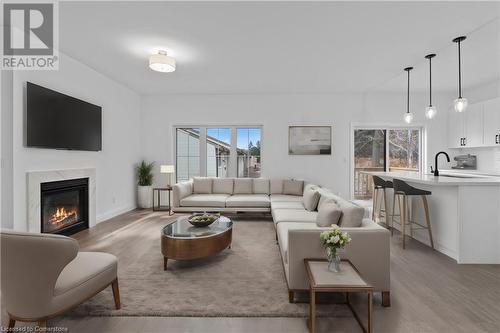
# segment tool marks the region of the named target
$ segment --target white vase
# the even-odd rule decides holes
[[[152,186],[138,186],[138,207],[141,208],[151,208],[152,206]]]

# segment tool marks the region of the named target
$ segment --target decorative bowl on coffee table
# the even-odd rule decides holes
[[[188,222],[194,226],[197,227],[205,227],[215,222],[219,217],[219,215],[210,214],[204,213],[197,213],[199,214],[194,214],[189,216],[188,218]]]

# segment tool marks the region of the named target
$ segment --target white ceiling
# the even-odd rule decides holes
[[[62,51],[142,94],[235,93],[319,93],[364,92],[368,90],[401,91],[405,84],[402,68],[411,65],[415,65],[413,88],[418,91],[427,90],[427,65],[423,55],[433,52],[438,53],[433,66],[435,90],[450,91],[457,89],[457,60],[456,45],[450,41],[455,37],[464,34],[469,37],[463,44],[464,88],[472,87],[499,79],[500,63],[499,2],[308,2],[114,2],[60,2],[60,47]],[[148,67],[148,55],[158,48],[166,48],[177,60],[177,71],[168,74],[153,72]]]

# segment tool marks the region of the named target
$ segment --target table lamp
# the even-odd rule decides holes
[[[167,175],[167,187],[171,187],[171,175],[175,172],[175,168],[174,165],[161,165],[160,168],[160,173],[168,174]]]

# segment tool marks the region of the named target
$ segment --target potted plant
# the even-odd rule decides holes
[[[337,225],[332,225],[333,229],[325,231],[320,234],[320,240],[322,245],[326,248],[328,261],[329,262],[328,267],[329,270],[335,272],[340,272],[340,257],[338,253],[340,249],[342,249],[351,242],[351,238],[347,232],[342,232]]]
[[[152,208],[152,189],[153,177],[152,170],[155,162],[147,163],[143,160],[137,167],[138,189],[138,206],[141,208]]]

